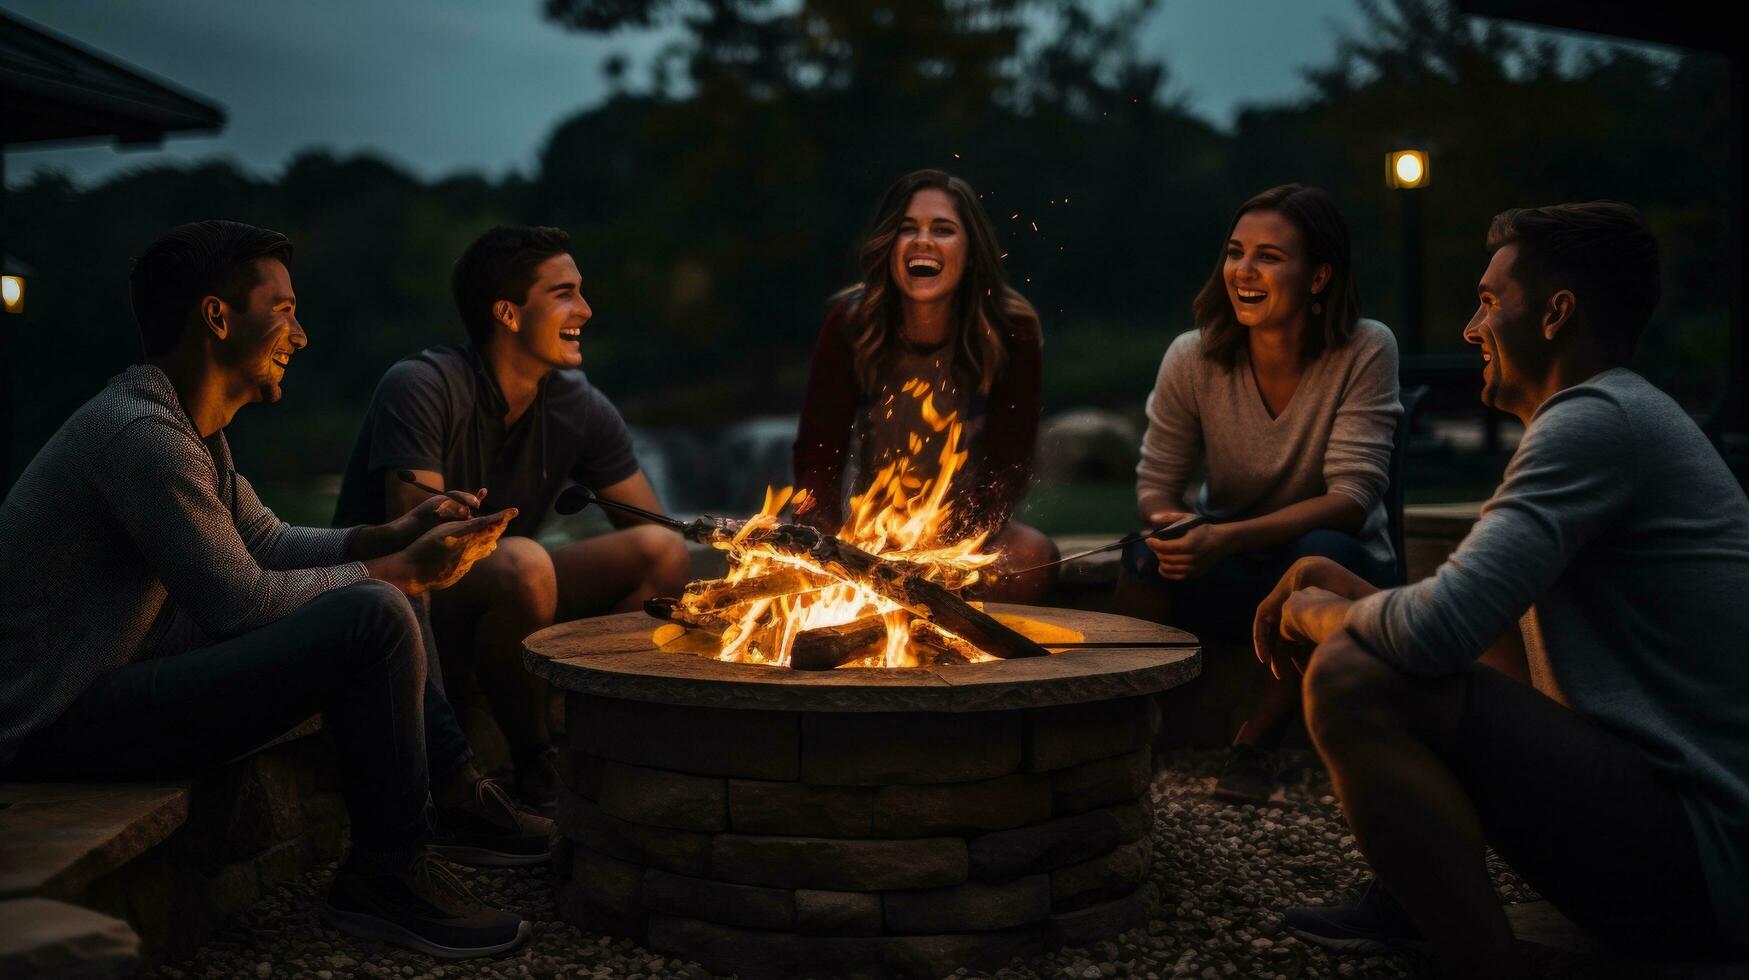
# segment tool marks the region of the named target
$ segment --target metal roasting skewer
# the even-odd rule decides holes
[[[562,515],[577,513],[592,503],[604,508],[617,509],[679,532],[685,533],[689,525],[685,522],[632,505],[623,503],[599,496],[591,489],[580,484],[574,484],[563,491],[555,503],[555,511]]]
[[[1130,544],[1146,539],[1169,540],[1179,537],[1198,526],[1208,523],[1208,519],[1201,515],[1192,515],[1153,530],[1132,532],[1110,544],[1023,569],[1001,573],[1006,577],[1016,576],[1082,559],[1090,556],[1124,548]]]

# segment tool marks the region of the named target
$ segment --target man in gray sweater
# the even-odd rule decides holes
[[[1660,294],[1658,249],[1637,210],[1603,202],[1504,212],[1490,229],[1491,262],[1479,285],[1480,306],[1463,335],[1483,350],[1483,400],[1524,420],[1523,439],[1474,528],[1431,579],[1381,592],[1331,564],[1310,560],[1292,568],[1256,613],[1257,654],[1280,672],[1303,666],[1308,724],[1355,835],[1379,878],[1356,905],[1290,911],[1285,924],[1303,938],[1341,949],[1429,943],[1453,977],[1520,977],[1525,971],[1484,865],[1484,844],[1491,845],[1556,907],[1599,937],[1625,950],[1671,957],[1733,950],[1749,939],[1749,499],[1700,430],[1675,402],[1625,366]],[[1530,685],[1476,663],[1489,650],[1503,662],[1524,658]]]
[[[244,404],[278,401],[289,362],[306,343],[287,266],[292,246],[277,233],[232,222],[209,221],[180,226],[153,242],[134,264],[130,292],[146,355],[77,410],[34,458],[0,507],[0,769],[13,778],[108,781],[190,775],[250,751],[320,711],[336,743],[352,845],[321,911],[333,928],[447,957],[482,955],[514,947],[531,932],[520,916],[483,907],[426,850],[429,779],[422,710],[426,657],[408,596],[446,587],[492,550],[515,510],[467,519],[474,495],[435,496],[395,522],[337,530],[289,527],[268,510],[234,466],[223,430]]]

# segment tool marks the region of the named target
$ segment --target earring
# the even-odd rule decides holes
[[[1316,300],[1314,300],[1311,305],[1311,311],[1314,316],[1321,315],[1322,311],[1321,304]]]

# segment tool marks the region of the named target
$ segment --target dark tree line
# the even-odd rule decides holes
[[[148,169],[81,191],[50,175],[12,194],[8,247],[38,271],[20,331],[12,396],[17,407],[16,467],[107,377],[138,357],[124,293],[127,259],[162,229],[184,220],[222,215],[282,229],[299,244],[293,273],[312,346],[296,360],[283,405],[242,415],[237,443],[245,470],[270,476],[338,472],[376,379],[392,360],[428,343],[462,338],[448,298],[447,269],[467,239],[496,221],[556,224],[572,231],[595,317],[584,350],[591,374],[637,422],[701,426],[795,408],[826,295],[849,282],[853,241],[880,189],[906,170],[935,165],[965,175],[980,191],[1004,238],[1012,279],[1044,313],[1048,410],[1083,403],[1137,411],[1168,338],[1188,326],[1189,299],[1207,275],[1232,208],[1249,193],[1289,179],[1326,185],[1343,201],[1355,236],[1367,313],[1400,324],[1400,198],[1383,188],[1383,155],[1399,138],[1418,137],[1433,153],[1433,185],[1425,190],[1428,350],[1452,350],[1471,306],[1487,218],[1504,206],[1608,196],[1633,201],[1649,213],[1672,259],[1667,298],[1645,368],[1698,410],[1717,394],[1726,339],[1720,279],[1725,163],[1713,137],[1725,123],[1722,65],[1604,48],[1564,66],[1552,46],[1462,19],[1431,0],[1368,4],[1368,27],[1311,72],[1312,94],[1300,103],[1250,108],[1224,133],[1169,98],[1167,67],[1141,57],[1130,40],[1148,2],[1096,16],[1072,0],[700,0],[547,0],[556,27],[589,31],[678,19],[691,40],[661,58],[649,91],[620,87],[609,100],[557,124],[531,178],[420,180],[376,159],[307,151],[274,181],[250,178],[228,165]],[[615,59],[604,70],[624,81],[627,66]]]

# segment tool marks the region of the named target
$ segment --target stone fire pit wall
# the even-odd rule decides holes
[[[1148,908],[1151,743],[1159,716],[1146,692],[1195,675],[1196,650],[1181,648],[1117,696],[1073,703],[1001,708],[1004,702],[1050,699],[1048,683],[989,698],[988,710],[939,710],[957,703],[925,676],[922,690],[876,671],[853,671],[875,689],[856,692],[850,711],[842,690],[779,697],[750,684],[747,703],[787,703],[784,707],[731,707],[646,700],[666,687],[658,680],[632,684],[633,699],[573,690],[566,695],[569,747],[559,821],[570,852],[559,872],[560,915],[584,927],[633,936],[653,949],[745,975],[880,973],[939,976],[961,966],[992,967],[1048,945],[1079,945],[1145,924]],[[652,654],[685,671],[779,672],[670,654]],[[529,663],[562,684],[567,662],[531,654]],[[1089,651],[1050,658],[1059,670],[1112,651]],[[1017,666],[1012,663],[935,669],[969,671]],[[625,667],[623,653],[589,659]],[[1058,683],[1058,696],[1088,689]],[[866,710],[875,703],[902,710]]]

